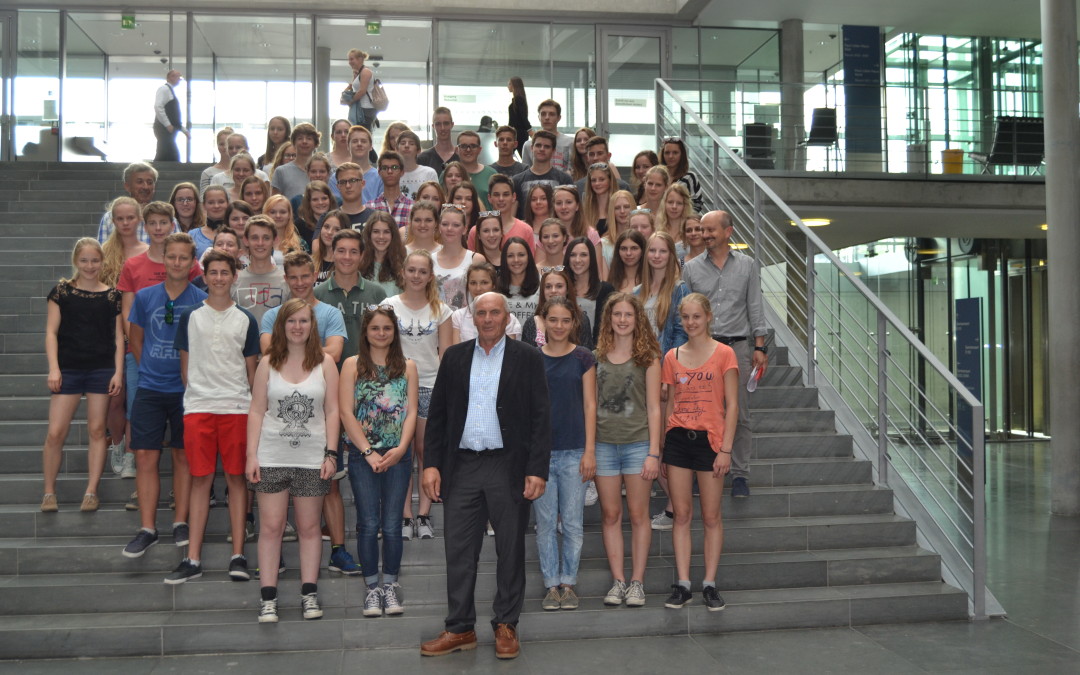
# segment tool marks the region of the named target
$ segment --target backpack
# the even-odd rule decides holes
[[[389,103],[389,99],[379,79],[374,79],[371,84],[369,94],[374,109],[381,112],[387,110]]]

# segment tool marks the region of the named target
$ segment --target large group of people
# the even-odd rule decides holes
[[[46,342],[52,403],[44,455],[44,511],[57,511],[56,482],[63,442],[82,395],[87,397],[90,469],[82,511],[98,509],[97,487],[106,468],[136,481],[129,509],[139,511],[139,530],[121,553],[135,559],[159,541],[160,455],[168,447],[172,461],[172,542],[187,551],[164,583],[177,584],[199,577],[218,463],[225,476],[232,552],[227,571],[232,580],[260,579],[259,622],[278,621],[277,579],[286,566],[281,541],[298,540],[302,617],[322,617],[317,586],[325,539],[330,541],[329,570],[364,579],[364,617],[405,612],[401,563],[406,540],[445,537],[448,612],[443,633],[420,647],[425,656],[475,647],[473,588],[484,534],[494,537],[498,559],[492,626],[500,659],[518,655],[516,624],[526,596],[524,535],[533,514],[544,589],[535,595],[543,610],[575,610],[585,508],[598,499],[612,584],[604,604],[642,606],[652,530],[672,530],[677,576],[664,605],[676,609],[691,601],[691,524],[695,481],[704,531],[702,599],[709,611],[725,608],[715,582],[722,545],[721,495],[730,472],[732,497],[749,497],[750,438],[747,382],[762,375],[768,363],[761,293],[754,261],[728,246],[735,224],[724,210],[702,214],[702,194],[681,139],[667,137],[656,151],[642,151],[622,173],[612,162],[607,140],[588,129],[560,132],[561,105],[546,99],[536,109],[541,129],[530,129],[521,79],[510,80],[512,125],[496,129],[497,163],[479,164],[480,135],[464,130],[452,141],[452,111],[436,107],[429,150],[405,123],[393,122],[373,163],[369,72],[362,52],[350,53],[349,119],[332,123],[332,152],[319,153],[320,131],[275,116],[268,124],[265,151],[255,160],[244,136],[226,128],[216,136],[221,159],[194,181],[177,185],[167,201],[154,201],[157,173],[150,164],[132,163],[123,173],[127,194],[112,201],[94,238],[78,239],[72,254],[73,272],[49,294]],[[356,504],[356,562],[346,545],[343,482]],[[651,517],[650,494],[658,479],[670,500],[667,509]],[[624,561],[623,497],[631,526],[629,575]],[[244,550],[258,530],[258,568],[249,565]],[[436,524],[431,504],[444,503]]]

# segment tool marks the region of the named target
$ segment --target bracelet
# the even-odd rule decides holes
[[[327,448],[324,452],[324,459],[332,459],[336,465],[337,461],[337,450],[331,450]]]
[[[732,454],[732,452],[730,451],[726,451],[720,450],[719,452],[723,454]]]
[[[647,457],[650,458],[658,459],[659,461],[660,457],[659,454],[648,454]]]

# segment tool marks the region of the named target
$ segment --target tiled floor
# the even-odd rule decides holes
[[[1008,618],[975,623],[916,624],[681,637],[590,640],[524,644],[519,660],[498,663],[491,647],[435,659],[422,659],[416,650],[333,651],[310,653],[0,663],[0,673],[106,673],[121,675],[128,673],[260,673],[317,672],[322,674],[367,672],[436,673],[497,673],[580,674],[612,669],[625,673],[873,673],[1080,673],[1080,519],[1049,516],[1049,443],[1013,443],[991,445],[989,454],[987,513],[990,586],[1008,613]]]

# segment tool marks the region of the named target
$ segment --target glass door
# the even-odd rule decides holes
[[[12,150],[13,117],[11,112],[12,98],[12,86],[14,79],[14,39],[15,13],[10,11],[2,11],[0,15],[0,161],[9,161],[13,159]]]
[[[635,153],[643,148],[652,148],[655,144],[655,79],[671,77],[670,31],[666,29],[642,29],[626,27],[601,27],[597,33],[598,55],[599,115],[597,133],[608,137],[614,163],[621,166],[629,166]]]

